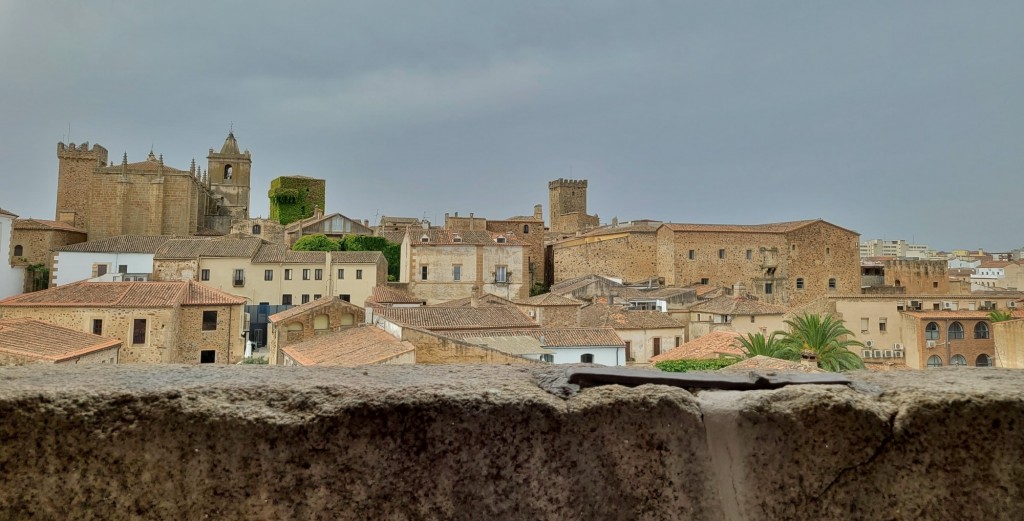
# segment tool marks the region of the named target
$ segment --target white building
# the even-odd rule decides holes
[[[12,241],[13,221],[18,216],[0,208],[0,259],[8,259],[0,264],[0,299],[22,293],[24,285],[25,275],[24,267],[11,265],[10,245]]]
[[[154,255],[158,248],[172,237],[168,236],[124,235],[64,246],[56,249],[52,276],[53,284],[57,286],[88,279],[96,279],[100,281],[140,281],[149,280],[153,267]]]
[[[888,240],[874,239],[860,243],[860,253],[861,257],[885,257],[927,259],[933,258],[936,254],[934,250],[929,249],[927,245],[915,244],[909,244],[904,240]]]

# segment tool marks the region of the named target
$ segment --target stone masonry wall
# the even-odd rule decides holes
[[[938,295],[945,295],[950,293],[950,286],[946,261],[914,260],[900,260],[888,260],[884,262],[885,285],[903,287],[906,294],[923,295],[931,294]]]
[[[641,281],[658,275],[657,251],[657,237],[655,233],[624,233],[620,236],[602,236],[576,239],[553,245],[554,263],[554,283],[589,274],[593,274],[622,279],[627,282]]]
[[[960,370],[850,375],[854,385],[808,385],[761,391],[693,391],[657,385],[597,387],[578,391],[564,383],[564,368],[487,366],[322,368],[248,366],[206,367],[84,366],[61,368],[42,366],[0,368],[0,512],[10,519],[237,519],[260,520],[466,519],[735,520],[1014,520],[1024,518],[1024,403],[1020,398],[1024,372],[1005,370]]]
[[[443,333],[438,333],[407,327],[403,327],[401,340],[408,341],[416,347],[416,355],[415,360],[417,364],[433,365],[440,364],[503,364],[526,365],[540,364],[539,362],[511,355],[492,349],[478,346],[461,341],[443,337]]]
[[[215,350],[215,363],[220,364],[233,364],[241,361],[244,356],[244,342],[240,334],[243,327],[241,323],[241,315],[242,306],[182,306],[179,315],[177,341],[172,350],[170,362],[180,364],[200,364],[200,355],[203,350]],[[204,311],[216,311],[217,321],[215,330],[202,330]]]

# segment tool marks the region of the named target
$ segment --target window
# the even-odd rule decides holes
[[[651,340],[653,340],[653,355],[656,356],[661,354],[661,338],[659,337],[655,337]]]
[[[345,270],[343,269],[338,269],[338,279],[341,280],[345,278]]]
[[[272,281],[273,279],[273,270],[271,269],[267,269],[266,271],[265,269],[264,277],[265,281]]]
[[[428,266],[426,265],[422,265],[421,268],[421,280],[428,280]]]
[[[868,333],[869,331],[869,318],[863,317],[860,319],[861,327],[861,332],[864,333]]]
[[[885,317],[881,317],[880,316],[878,325],[879,327],[879,332],[883,333],[887,331],[887,318]]]
[[[500,244],[500,243],[504,243],[506,242],[506,238],[504,236],[500,236],[496,238],[496,242]]]
[[[428,240],[430,240],[428,235],[424,234],[425,235],[422,235],[420,240],[425,243],[430,241]],[[458,242],[462,242],[460,241],[455,241]]]
[[[233,169],[231,165],[226,165],[224,168],[224,180],[228,180],[232,179],[233,175]]]
[[[755,323],[756,317],[755,315],[751,315],[750,318],[750,323]]]
[[[302,294],[301,297],[301,304],[305,304],[309,302],[310,300],[310,295],[308,294]]]
[[[948,336],[949,340],[957,340],[964,339],[964,329],[961,323],[958,322],[954,322],[948,325]]]
[[[15,245],[13,251],[13,255],[16,256],[22,256],[23,254],[23,246],[21,245]]]
[[[708,285],[709,283],[709,279],[707,278],[701,278],[700,280],[700,284],[704,285]]]
[[[958,354],[951,357],[950,365],[955,366],[967,366],[967,362],[965,356]]]
[[[582,354],[580,358],[581,363],[593,363],[594,359],[594,355],[592,354]]]
[[[688,259],[690,260],[694,260],[695,258],[695,250],[691,249],[688,252]]]
[[[146,337],[147,319],[133,319],[132,341],[132,345],[145,345],[146,341]]]
[[[833,290],[835,290],[837,287],[836,279],[834,278],[829,278],[828,281],[828,289]]]
[[[791,251],[795,251],[797,250],[797,246],[798,245],[794,244],[792,245],[791,246]]]
[[[976,359],[975,367],[989,367],[993,366],[991,358],[989,355],[983,353],[979,355]]]
[[[200,364],[211,364],[215,363],[216,359],[216,350],[200,350]]]
[[[937,281],[933,281],[932,286],[933,284],[933,288],[938,288],[939,284]]]
[[[549,363],[553,363],[554,362],[554,358],[553,354],[542,354],[539,359],[543,362]]]
[[[825,250],[826,255],[829,255],[830,253],[830,248],[828,247],[826,247]]]
[[[108,270],[108,264],[95,264],[94,267],[94,277],[102,276],[106,274]]]
[[[772,294],[773,292],[773,284],[771,283],[765,283],[764,286],[764,293],[767,294]]]
[[[284,280],[292,280],[292,269],[285,269],[284,272]]]
[[[925,340],[939,340],[940,332],[938,324],[934,322],[930,322],[926,325],[925,332]]]
[[[529,232],[529,226],[528,224],[524,224],[523,227],[523,232],[524,234],[528,234]]]
[[[129,273],[128,272],[128,266],[126,265],[119,265],[118,268],[118,273],[123,274]]]
[[[940,357],[936,355],[931,355],[927,360],[927,367],[932,368],[936,367],[940,367],[943,365]]]
[[[208,269],[201,269],[200,276],[201,281],[209,281],[210,279],[210,270]]]
[[[351,295],[349,294],[340,294],[339,296],[342,301],[349,302],[351,301]]]
[[[237,287],[244,286],[244,269],[235,269],[233,277],[233,285]]]
[[[632,353],[631,346],[631,341],[624,341],[625,347],[625,352],[626,360],[629,361],[633,361],[636,359],[635,358]]]
[[[361,269],[357,269],[356,272],[356,278],[357,280],[361,280],[363,277],[363,270]]]
[[[496,271],[495,272],[495,283],[504,283],[508,282],[507,266],[495,266]]]
[[[203,331],[212,331],[217,329],[217,323],[218,311],[203,311],[203,315],[202,328]]]
[[[460,281],[461,279],[461,265],[453,265],[453,280],[456,281]]]
[[[303,269],[302,272],[302,280],[310,280],[310,274],[311,270],[309,269]]]
[[[317,300],[321,298],[323,296],[320,294],[314,294],[313,296],[313,300]]]
[[[102,335],[103,331],[103,323],[102,319],[92,319],[92,333],[96,335]]]
[[[681,345],[682,341],[682,337],[680,336],[676,336],[674,340],[674,345],[675,347],[679,347]]]
[[[751,249],[747,249],[745,253],[745,256],[747,260],[751,260],[752,258],[752,251]]]
[[[314,272],[314,280],[322,280],[323,278],[323,269],[315,269]]]
[[[290,294],[283,294],[281,299],[282,305],[292,305],[292,295]]]
[[[988,325],[984,322],[978,322],[974,329],[974,339],[989,339],[989,330]]]
[[[261,226],[258,224],[256,224],[252,226],[252,235],[260,235],[261,233]]]
[[[718,258],[721,259],[725,259],[725,249],[719,249],[718,254]]]
[[[802,278],[797,278],[796,281],[796,289],[804,289],[804,279]]]

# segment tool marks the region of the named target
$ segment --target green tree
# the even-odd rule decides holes
[[[1012,313],[1004,310],[993,310],[988,313],[988,317],[990,321],[994,323],[999,322],[1011,320],[1013,319]]]
[[[381,251],[388,263],[388,280],[393,281],[398,280],[400,273],[400,265],[401,245],[387,241],[384,237],[352,235],[345,237],[341,242],[340,246],[343,251]]]
[[[292,250],[297,251],[338,251],[341,249],[339,243],[329,238],[322,234],[306,235],[298,240],[293,245]]]
[[[834,372],[864,368],[863,361],[848,348],[856,346],[863,347],[862,342],[849,338],[853,333],[845,327],[844,321],[830,314],[821,315],[808,313],[785,321],[790,330],[782,335],[782,341],[798,353],[809,350],[815,354],[818,366],[823,369]]]
[[[793,344],[786,342],[783,337],[784,333],[778,331],[771,333],[767,338],[761,333],[753,333],[738,338],[739,347],[744,353],[743,358],[751,358],[755,356],[764,356],[788,360],[800,360],[800,352]]]

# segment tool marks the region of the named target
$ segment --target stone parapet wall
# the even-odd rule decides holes
[[[421,519],[782,520],[863,519],[871,520],[1024,519],[1024,400],[1024,373],[997,368],[852,375],[854,386],[799,386],[770,391],[698,392],[661,386],[591,388],[578,393],[563,383],[562,367],[394,366],[355,368],[77,366],[65,369],[42,365],[0,369],[0,512],[12,519]]]

